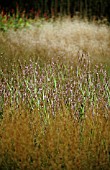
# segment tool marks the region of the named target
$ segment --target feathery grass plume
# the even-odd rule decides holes
[[[31,21],[30,28],[19,29],[15,32],[13,29],[6,31],[8,32],[4,35],[0,35],[1,44],[3,43],[6,50],[5,51],[3,47],[0,51],[4,52],[5,59],[10,58],[11,60],[15,60],[19,58],[21,59],[24,58],[28,60],[30,58],[34,58],[35,60],[38,58],[48,61],[50,57],[51,58],[61,58],[66,60],[67,59],[74,62],[74,61],[77,56],[77,52],[80,51],[91,54],[90,55],[90,59],[94,61],[95,62],[109,62],[110,46],[110,30],[109,26],[102,24],[103,25],[98,25],[94,23],[86,21],[76,19],[72,20],[63,18],[62,20],[50,21],[45,21],[39,20],[35,21]]]

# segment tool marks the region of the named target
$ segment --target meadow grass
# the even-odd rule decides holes
[[[39,110],[35,110],[29,114],[29,110],[24,109],[22,108],[16,111],[12,112],[8,106],[5,112],[3,119],[1,122],[0,135],[1,136],[0,143],[1,152],[0,153],[0,164],[1,169],[33,169],[33,170],[37,169],[41,170],[42,169],[55,169],[53,170],[60,169],[58,170],[65,169],[72,169],[79,170],[94,169],[101,170],[99,169],[109,170],[110,162],[110,137],[109,139],[110,133],[110,127],[109,120],[104,118],[102,114],[93,117],[91,110],[85,113],[89,116],[81,122],[71,117],[69,111],[65,108],[59,109],[59,111],[55,117],[50,116],[48,122],[45,122],[39,114]]]
[[[54,21],[49,20],[49,21],[42,20],[38,19],[35,23],[35,21],[30,21],[31,24],[30,24],[29,28],[24,28],[15,30],[10,28],[11,29],[8,29],[6,33],[0,32],[1,47],[1,50],[0,50],[3,54],[3,60],[7,58],[11,60],[15,60],[15,62],[18,58],[22,59],[24,58],[28,60],[33,58],[35,59],[40,58],[47,60],[50,58],[59,58],[63,60],[67,60],[67,59],[74,62],[77,57],[78,50],[84,53],[88,53],[90,55],[90,59],[95,62],[109,62],[110,46],[110,27],[104,24],[98,24],[94,22],[90,22],[77,19],[73,18],[73,20],[68,18],[63,18],[61,19],[57,19]]]
[[[78,20],[72,20],[65,18],[61,20],[59,18],[55,21],[48,21],[39,20],[35,22],[31,21],[30,27],[16,30],[10,28],[5,32],[0,31],[0,42],[1,40],[0,51],[1,54],[0,59],[0,104],[0,169],[5,170],[13,169],[14,170],[48,170],[62,170],[60,169],[69,170],[71,169],[78,170],[94,169],[99,170],[109,170],[110,164],[110,73],[109,65],[110,67],[110,28],[106,25],[100,25],[91,22]]]

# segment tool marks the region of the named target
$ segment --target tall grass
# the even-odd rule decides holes
[[[76,20],[71,21],[67,19],[48,22],[40,20],[36,22],[31,23],[30,28],[25,28],[16,30],[10,29],[6,32],[0,32],[0,39],[1,43],[0,50],[1,55],[0,72],[0,169],[29,170],[63,169],[67,170],[71,169],[80,170],[92,169],[101,170],[99,169],[109,170],[110,164],[110,78],[108,70],[109,70],[110,38],[110,30],[108,26]],[[107,71],[105,64],[109,66]]]
[[[47,60],[50,58],[61,58],[65,61],[68,57],[68,60],[74,62],[77,57],[78,50],[79,51],[81,51],[85,53],[89,53],[90,57],[91,60],[95,62],[105,62],[105,63],[109,62],[110,46],[110,30],[109,26],[105,25],[100,25],[86,21],[85,22],[74,18],[72,22],[70,19],[64,19],[60,20],[60,17],[59,20],[53,21],[37,20],[36,22],[30,21],[31,23],[29,27],[30,28],[18,29],[19,30],[15,31],[12,29],[8,29],[7,33],[4,36],[4,33],[0,33],[1,47],[1,52],[5,54],[3,56],[3,60],[4,62],[4,57],[15,61],[19,58],[28,58],[28,60],[33,57],[36,61],[38,57]],[[1,60],[2,62],[2,57]]]
[[[8,105],[19,107],[20,103],[22,102],[28,106],[32,110],[36,107],[45,113],[48,113],[51,109],[54,115],[56,111],[60,106],[62,102],[69,108],[67,109],[74,110],[77,114],[81,113],[85,113],[86,107],[93,107],[93,110],[99,106],[100,102],[103,103],[103,109],[107,109],[110,105],[110,84],[109,76],[102,66],[95,65],[94,68],[90,65],[90,61],[85,59],[87,56],[83,54],[81,56],[79,53],[78,59],[77,66],[69,65],[71,64],[66,64],[58,60],[57,62],[52,61],[48,64],[43,65],[43,66],[38,63],[30,61],[29,65],[23,65],[19,63],[19,67],[16,69],[16,64],[11,66],[11,69],[8,74],[5,71],[1,70],[1,85],[2,99],[3,106]]]
[[[58,112],[55,118],[50,117],[48,122],[46,124],[44,121],[39,115],[39,111],[35,110],[30,114],[29,110],[23,109],[23,108],[10,114],[10,107],[5,112],[3,120],[1,121],[0,136],[1,136],[0,143],[1,152],[0,153],[0,165],[1,169],[33,169],[33,170],[37,169],[41,170],[51,169],[55,170],[57,169],[61,170],[62,169],[79,169],[84,170],[89,169],[93,170],[94,169],[100,170],[101,169],[105,170],[109,170],[110,162],[110,128],[109,119],[105,119],[102,114],[93,117],[91,111],[87,112],[88,117],[81,122],[76,121],[76,119],[72,118],[69,112],[64,108]]]

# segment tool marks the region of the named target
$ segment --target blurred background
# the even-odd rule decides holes
[[[16,13],[19,11],[22,15],[23,10],[27,17],[43,16],[54,17],[61,15],[69,15],[72,17],[75,15],[77,15],[81,17],[87,17],[90,19],[98,20],[99,18],[102,19],[106,18],[109,22],[110,20],[110,0],[19,0],[15,1],[9,0],[0,0],[0,12],[8,13],[9,11],[11,14]]]

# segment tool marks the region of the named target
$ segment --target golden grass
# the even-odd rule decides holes
[[[78,51],[82,51],[86,53],[89,53],[90,57],[90,59],[96,62],[98,61],[101,62],[106,61],[104,62],[109,62],[110,52],[110,30],[109,26],[102,24],[99,25],[92,22],[84,21],[76,19],[72,20],[65,18],[61,20],[63,21],[57,20],[53,22],[41,21],[40,20],[33,23],[30,27],[30,30],[29,28],[15,31],[13,30],[9,30],[5,35],[5,37],[1,32],[0,35],[0,40],[2,45],[0,51],[5,53],[4,54],[4,58],[6,55],[7,57],[11,56],[11,59],[16,57],[16,59],[19,58],[23,58],[25,55],[25,58],[29,59],[30,58],[42,58],[42,56],[45,60],[48,58],[56,58],[67,59],[71,61],[74,61],[77,56]]]
[[[67,109],[63,107],[63,108],[58,110],[58,114],[54,117],[49,117],[48,121],[45,122],[45,119],[39,115],[39,111],[35,110],[29,114],[29,110],[23,109],[22,106],[19,110],[12,112],[10,109],[10,107],[6,109],[4,113],[3,118],[0,123],[0,168],[4,170],[6,169],[35,170],[59,170],[63,169],[68,170],[72,169],[79,170],[91,170],[95,169],[99,170],[101,169],[105,170],[109,170],[110,162],[110,111],[109,114],[108,119],[104,118],[103,114],[92,116],[91,110],[88,110],[86,119],[79,121],[70,116],[71,115]]]

